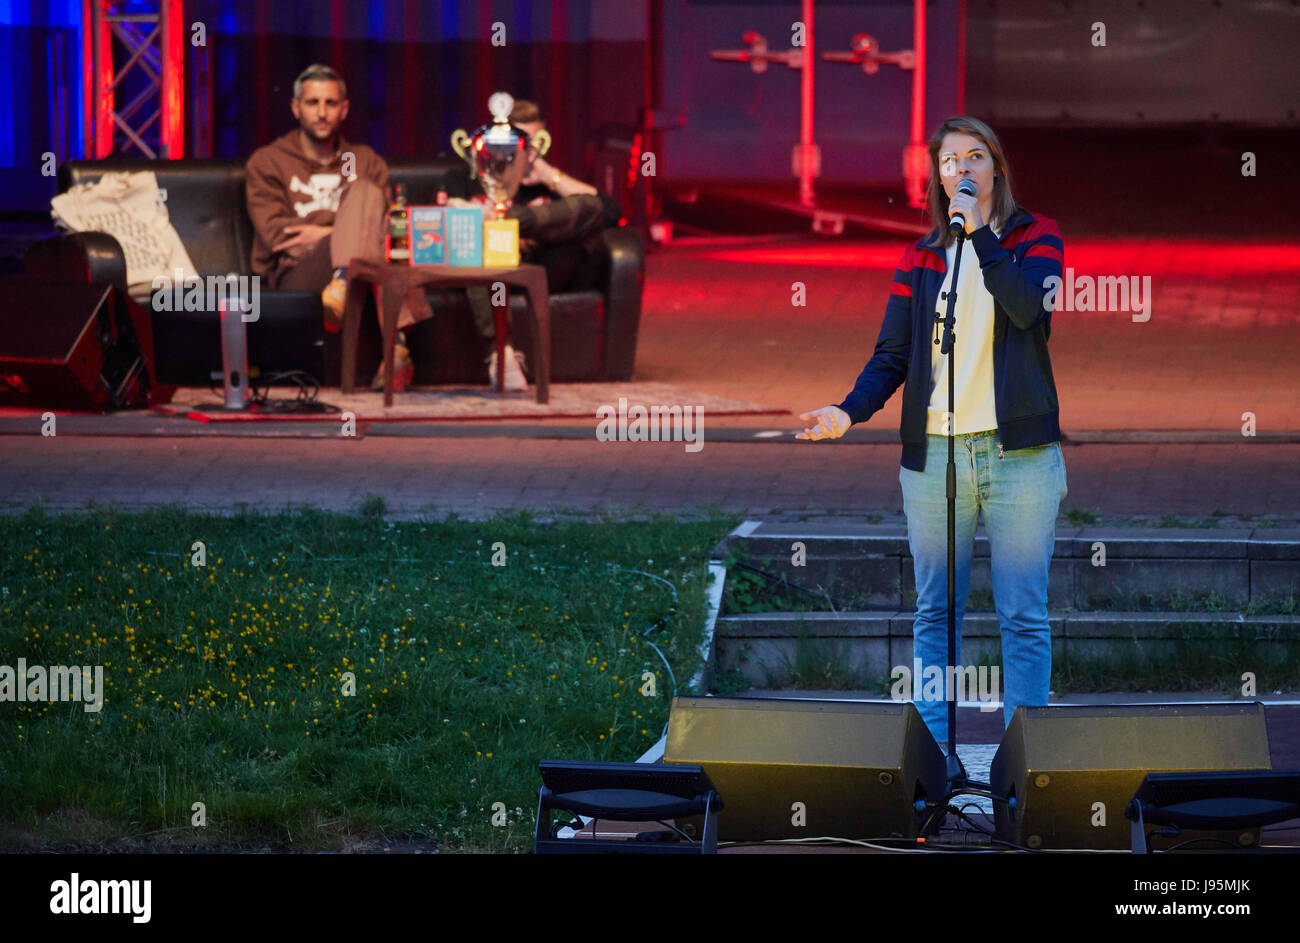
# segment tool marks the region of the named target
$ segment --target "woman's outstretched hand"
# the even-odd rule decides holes
[[[838,438],[847,432],[852,423],[848,413],[837,406],[828,406],[799,415],[800,419],[813,424],[802,433],[796,434],[795,439],[814,440]]]

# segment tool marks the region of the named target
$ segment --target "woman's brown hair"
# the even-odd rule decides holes
[[[986,148],[994,162],[994,173],[992,214],[995,219],[984,221],[990,223],[996,221],[1004,227],[1017,208],[1012,193],[1010,168],[998,137],[988,125],[975,117],[963,115],[950,117],[941,123],[929,140],[928,148],[930,157],[931,171],[927,186],[927,199],[932,225],[938,229],[937,237],[926,244],[947,247],[956,240],[949,232],[949,199],[940,180],[939,155],[944,137],[951,132],[964,133],[979,139]]]

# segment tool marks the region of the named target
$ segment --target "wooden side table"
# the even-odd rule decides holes
[[[523,289],[527,293],[535,341],[534,376],[537,403],[546,404],[549,398],[550,332],[549,304],[546,271],[541,265],[525,264],[512,268],[491,268],[393,265],[380,258],[356,257],[348,265],[348,287],[343,318],[341,379],[342,391],[349,394],[354,391],[358,340],[366,290],[373,293],[382,324],[385,372],[384,405],[392,406],[392,377],[397,323],[403,310],[428,308],[422,289],[427,285],[462,287],[500,282]],[[497,355],[497,392],[504,392],[505,354],[509,324],[508,306],[494,306]]]

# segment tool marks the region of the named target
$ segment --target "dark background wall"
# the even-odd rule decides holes
[[[324,62],[339,70],[348,83],[351,108],[344,135],[369,143],[385,156],[412,156],[450,152],[449,136],[458,127],[472,128],[488,120],[487,97],[499,88],[539,102],[554,137],[554,163],[568,170],[582,167],[589,138],[609,122],[635,122],[643,84],[645,9],[643,0],[494,0],[447,2],[316,0],[277,0],[273,2],[186,0],[185,22],[204,22],[213,60],[214,88],[214,156],[239,159],[295,125],[289,109],[293,78],[311,62]],[[42,152],[53,151],[60,160],[84,155],[80,129],[80,0],[0,0],[0,108],[0,170],[4,192],[2,209],[46,207],[54,185],[38,173]],[[505,24],[505,45],[493,45],[493,23]],[[49,63],[63,49],[58,70]],[[187,138],[192,132],[191,114],[186,114]]]
[[[293,125],[288,106],[293,76],[314,60],[334,65],[348,78],[353,111],[344,132],[392,157],[446,152],[451,131],[486,121],[486,98],[499,87],[539,101],[555,134],[555,163],[581,173],[594,137],[610,124],[633,124],[644,95],[647,0],[481,0],[349,2],[345,0],[186,0],[185,21],[205,23],[215,72],[214,155],[238,160]],[[1150,129],[1191,123],[1298,129],[1300,2],[1281,0],[967,0],[967,110],[1002,126],[1039,124]],[[791,25],[801,15],[798,1],[663,0],[662,74],[665,110],[683,114],[686,126],[664,133],[657,169],[661,179],[790,179],[790,148],[798,136],[799,74],[781,64],[758,76],[742,64],[710,62],[709,49],[739,49],[745,28],[763,31],[774,49],[789,49]],[[41,155],[50,150],[61,160],[81,156],[80,0],[0,0],[0,211],[47,212],[54,182],[38,173]],[[872,77],[849,65],[819,62],[816,113],[825,180],[898,181],[909,118],[911,74],[887,65]],[[817,49],[846,49],[854,32],[870,31],[888,52],[911,46],[911,0],[818,0]],[[929,0],[927,129],[956,108],[958,0]],[[1106,23],[1107,46],[1092,46],[1093,22]],[[492,46],[492,23],[506,24],[506,45]]]
[[[791,146],[798,141],[801,73],[782,64],[769,64],[767,72],[755,75],[747,64],[711,61],[709,50],[740,49],[747,28],[761,32],[774,52],[791,47],[792,23],[800,19],[801,3],[739,3],[732,0],[688,0],[665,3],[664,54],[664,106],[685,116],[685,127],[665,133],[660,172],[674,178],[722,181],[791,179]],[[879,182],[901,179],[902,151],[910,130],[912,72],[884,64],[875,75],[865,75],[859,66],[820,61],[821,51],[848,51],[854,34],[865,31],[875,37],[885,53],[913,47],[913,3],[909,0],[866,3],[849,0],[817,0],[815,41],[819,60],[816,65],[815,139],[822,151],[822,179]],[[927,124],[953,112],[957,101],[957,0],[928,2]]]
[[[1162,125],[1207,122],[1300,128],[1300,58],[1295,54],[1300,37],[1300,3],[1290,0],[1008,0],[971,0],[968,7],[967,83],[969,108],[993,121],[1143,128]],[[1105,47],[1092,45],[1093,23],[1105,24]]]

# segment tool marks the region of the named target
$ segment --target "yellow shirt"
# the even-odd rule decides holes
[[[964,240],[955,313],[955,342],[953,356],[955,369],[954,398],[956,420],[954,434],[964,434],[997,429],[992,348],[994,301],[983,280],[978,257],[971,239]],[[930,352],[932,383],[927,415],[926,434],[946,436],[948,431],[945,421],[948,405],[948,356],[940,353],[940,346],[932,343]],[[943,318],[947,312],[947,299],[942,295],[951,289],[956,242],[947,247],[947,269],[936,305],[937,314]],[[1002,236],[994,226],[994,235]]]

